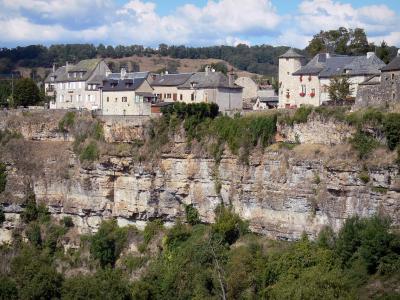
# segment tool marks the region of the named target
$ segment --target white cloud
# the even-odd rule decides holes
[[[398,23],[398,17],[394,11],[390,9],[385,5],[372,5],[359,8],[354,8],[351,4],[330,0],[304,0],[299,6],[299,15],[295,17],[295,23],[299,24],[299,29],[306,34],[316,33],[320,30],[325,30],[336,29],[340,27],[353,28],[358,27],[363,28],[369,33],[374,34],[386,32]]]
[[[341,26],[349,28],[359,27],[365,28],[372,41],[384,39],[390,44],[400,45],[400,34],[397,28],[399,16],[386,5],[368,5],[356,8],[342,0],[303,0],[294,15],[279,15],[273,5],[273,0],[210,0],[203,6],[188,4],[178,7],[174,12],[164,16],[158,15],[156,4],[150,0],[132,0],[120,6],[114,0],[0,0],[0,28],[1,42],[11,45],[33,43],[76,42],[89,42],[111,44],[141,44],[154,46],[159,43],[201,45],[221,44],[236,45],[240,43],[249,44],[256,39],[259,43],[265,37],[268,41],[276,45],[288,45],[301,48],[306,46],[313,35],[321,30],[335,29]]]
[[[177,8],[175,13],[165,16],[159,16],[156,12],[156,5],[152,2],[137,0],[132,0],[116,9],[105,9],[112,6],[111,0],[46,0],[0,0],[0,4],[11,13],[12,17],[0,17],[0,32],[7,32],[8,37],[5,41],[20,43],[35,40],[42,42],[70,41],[83,40],[101,41],[112,44],[121,43],[125,44],[134,43],[141,43],[154,45],[161,42],[172,44],[188,43],[196,45],[204,44],[223,43],[235,44],[240,42],[249,43],[240,36],[245,35],[251,37],[261,31],[272,31],[276,29],[280,21],[280,17],[276,12],[270,0],[247,0],[245,4],[240,0],[228,0],[210,1],[203,7],[188,4]],[[92,24],[89,19],[95,17],[103,22],[99,24]],[[54,23],[40,22],[44,20],[54,20]],[[20,29],[18,33],[16,29],[16,23]],[[13,29],[8,32],[3,28]]]

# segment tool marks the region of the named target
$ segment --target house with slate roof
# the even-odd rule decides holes
[[[330,100],[328,90],[332,78],[340,76],[347,76],[351,84],[352,93],[351,97],[355,98],[359,85],[371,76],[380,74],[380,69],[386,65],[372,52],[368,52],[366,56],[347,56],[324,53],[317,54],[310,62],[304,65],[304,58],[292,49],[289,49],[286,53],[279,58],[279,78],[280,82],[279,97],[279,107],[298,107],[302,105],[309,105],[318,106],[325,102]]]
[[[143,72],[127,73],[125,69],[121,69],[121,73],[113,73],[108,75],[107,78],[102,81],[101,92],[101,107],[102,115],[136,116],[150,116],[151,112],[151,105],[156,101],[156,97],[154,94],[154,90],[150,85],[148,81],[149,72]]]
[[[168,74],[157,76],[151,85],[154,89],[154,92],[160,101],[169,102],[173,102],[178,101],[188,103],[198,103],[202,102],[218,104],[220,111],[226,112],[242,110],[242,87],[235,84],[232,75],[227,76],[220,72],[211,71],[211,68],[206,68],[205,72],[174,74]]]
[[[100,109],[100,87],[103,79],[111,71],[102,59],[89,59],[81,61],[75,65],[66,63],[66,65],[57,69],[53,67],[53,71],[49,74],[45,80],[45,90],[48,96],[53,96],[53,101],[50,102],[50,109],[65,109],[74,108],[78,109],[82,108],[92,110]]]
[[[381,69],[381,73],[376,75],[371,76],[359,85],[355,103],[355,107],[358,108],[369,106],[385,106],[397,103],[400,103],[400,51],[399,49],[397,56],[386,66]]]

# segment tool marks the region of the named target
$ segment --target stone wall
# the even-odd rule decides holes
[[[354,108],[357,109],[364,108],[370,106],[389,106],[400,103],[400,70],[395,72],[383,72],[381,76],[380,82],[373,84],[368,84],[360,85],[357,94]]]

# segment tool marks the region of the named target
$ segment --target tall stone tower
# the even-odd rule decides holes
[[[298,96],[299,86],[298,77],[297,81],[292,74],[301,68],[304,62],[304,56],[297,53],[294,49],[290,48],[288,51],[279,57],[279,108],[291,107],[296,104],[295,100]]]

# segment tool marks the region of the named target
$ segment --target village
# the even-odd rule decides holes
[[[279,57],[279,88],[277,94],[272,85],[259,85],[250,77],[237,77],[234,71],[229,71],[226,75],[215,70],[210,66],[206,66],[204,72],[179,73],[175,74],[145,72],[127,72],[126,68],[121,68],[119,73],[113,73],[102,59],[87,59],[74,64],[68,63],[64,66],[58,68],[54,65],[52,71],[45,80],[45,93],[51,98],[49,109],[73,109],[93,111],[101,115],[120,116],[148,116],[160,114],[162,107],[178,102],[191,103],[216,103],[222,113],[232,115],[236,113],[280,108],[293,109],[306,105],[318,106],[325,105],[337,105],[335,99],[331,99],[329,89],[332,82],[344,77],[348,85],[348,94],[345,99],[340,99],[342,105],[353,105],[357,108],[369,106],[378,106],[400,101],[400,53],[387,65],[372,52],[362,56],[350,56],[325,53],[319,53],[307,63],[304,56],[291,49]]]

